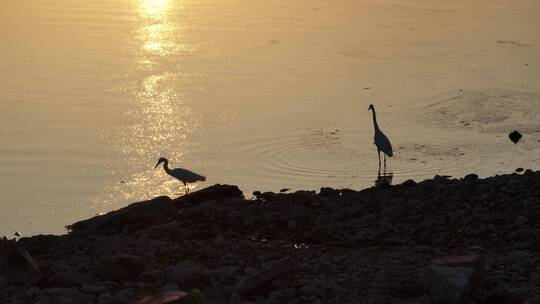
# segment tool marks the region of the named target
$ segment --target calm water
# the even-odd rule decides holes
[[[15,229],[25,234],[63,232],[66,224],[158,195],[174,195],[181,192],[181,185],[153,167],[160,156],[169,157],[172,166],[186,167],[209,177],[196,188],[216,183],[239,184],[248,196],[253,190],[314,189],[324,186],[362,188],[372,186],[377,176],[377,156],[372,141],[372,127],[367,105],[375,104],[382,129],[390,136],[396,155],[387,165],[396,183],[411,178],[418,180],[440,174],[460,176],[473,171],[485,175],[512,171],[518,167],[540,169],[540,35],[540,5],[539,1],[461,0],[440,2],[426,1],[373,1],[135,0],[60,1],[56,0],[0,0],[0,235],[11,235]],[[526,134],[520,145],[512,145],[505,135],[515,128]]]

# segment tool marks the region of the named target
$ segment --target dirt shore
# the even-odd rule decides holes
[[[162,197],[132,204],[124,208],[71,225],[67,235],[40,235],[16,240],[0,239],[0,303],[188,303],[359,303],[540,303],[540,172],[528,171],[482,179],[473,174],[458,180],[439,176],[419,183],[411,181],[392,186],[387,185],[361,190],[321,188],[320,192],[300,191],[292,193],[254,193],[254,198],[246,199],[237,186],[217,185],[177,198]],[[465,285],[443,295],[437,293],[439,268],[432,267],[434,259],[451,256],[449,269],[458,271]],[[460,258],[478,259],[480,266],[454,265]],[[143,298],[157,294],[168,295],[169,301]],[[187,300],[181,300],[179,290],[188,293]]]

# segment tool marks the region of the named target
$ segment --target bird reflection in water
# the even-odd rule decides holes
[[[386,172],[386,167],[381,176],[381,173],[380,168],[378,172],[377,178],[375,181],[375,187],[380,187],[387,186],[392,184],[393,176],[393,172]]]

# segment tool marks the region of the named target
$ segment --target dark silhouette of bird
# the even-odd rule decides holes
[[[371,110],[372,112],[374,131],[374,143],[377,148],[379,160],[379,168],[380,170],[381,162],[380,153],[382,150],[384,157],[384,166],[386,169],[386,156],[391,157],[393,156],[392,146],[388,138],[380,129],[377,122],[376,116],[376,112],[374,107],[371,103],[367,111]]]
[[[156,169],[160,163],[164,163],[164,169],[166,173],[175,178],[183,182],[186,192],[186,194],[189,193],[189,187],[187,187],[187,183],[193,183],[199,181],[206,181],[206,177],[200,175],[189,170],[181,168],[177,168],[171,169],[168,166],[169,162],[168,159],[161,157],[155,167]]]

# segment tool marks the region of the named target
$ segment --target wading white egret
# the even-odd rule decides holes
[[[378,125],[376,118],[376,112],[374,107],[371,103],[367,111],[371,110],[372,112],[374,131],[374,143],[377,147],[379,160],[379,169],[381,165],[380,151],[382,151],[384,155],[384,167],[386,167],[386,156],[391,157],[393,156],[393,152],[391,144],[389,140],[385,134],[381,131]]]
[[[169,162],[168,159],[162,157],[158,161],[154,169],[158,167],[160,163],[164,163],[164,169],[166,173],[175,178],[183,182],[187,194],[189,191],[189,187],[187,187],[187,183],[193,183],[199,181],[205,181],[206,177],[200,175],[189,170],[181,168],[177,168],[171,169],[167,166]]]

